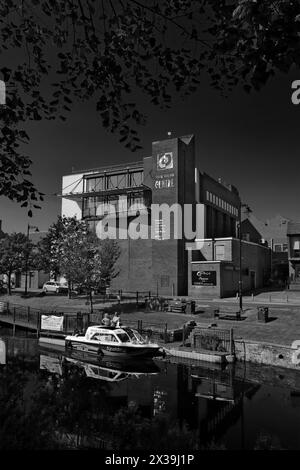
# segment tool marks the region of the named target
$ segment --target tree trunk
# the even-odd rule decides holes
[[[68,298],[71,299],[72,297],[72,290],[71,283],[72,282],[68,281]]]
[[[11,290],[11,274],[13,273],[9,272],[8,275],[8,291],[9,295],[12,295]]]
[[[90,312],[92,315],[93,311],[93,296],[91,288],[89,292],[90,302]]]

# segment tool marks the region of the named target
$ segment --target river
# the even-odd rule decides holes
[[[300,449],[300,372],[241,363],[222,367],[198,362],[180,363],[173,358],[131,363],[111,359],[103,361],[79,352],[66,354],[63,348],[50,349],[40,346],[34,336],[12,336],[7,330],[0,329],[0,449],[92,449],[145,450],[154,449],[158,451],[216,449]]]

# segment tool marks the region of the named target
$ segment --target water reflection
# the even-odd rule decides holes
[[[109,359],[105,358],[98,359],[98,358],[81,351],[73,351],[66,354],[52,353],[46,350],[40,356],[40,368],[59,375],[63,376],[63,370],[74,365],[83,370],[86,376],[93,379],[110,382],[118,382],[129,379],[137,379],[143,376],[148,375],[158,374],[160,371],[159,367],[151,360],[144,361],[122,360],[118,360],[114,357]]]
[[[289,376],[290,388],[282,380],[282,375],[275,371],[271,377],[272,383],[262,382],[261,368],[250,367],[240,364],[223,368],[209,364],[183,364],[173,360],[165,361],[129,362],[106,358],[101,360],[81,352],[67,353],[62,349],[39,348],[34,338],[6,337],[1,339],[0,384],[0,449],[83,449],[101,448],[119,450],[139,449],[172,450],[193,450],[205,448],[245,449],[250,448],[300,448],[300,392],[300,385],[297,376]]]

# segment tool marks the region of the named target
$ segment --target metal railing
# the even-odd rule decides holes
[[[68,313],[53,311],[47,311],[40,309],[14,304],[7,302],[3,302],[0,306],[0,317],[2,317],[2,321],[9,323],[15,328],[15,326],[36,330],[39,335],[42,328],[42,316],[48,316],[63,317],[63,325],[61,333],[69,333],[76,330],[83,331],[89,326],[89,313],[85,312]]]
[[[209,328],[204,328],[196,327],[193,333],[193,347],[197,349],[202,349],[221,352],[226,352],[229,354],[234,354],[233,329],[229,329]]]

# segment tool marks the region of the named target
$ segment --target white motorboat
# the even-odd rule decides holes
[[[134,329],[127,327],[107,327],[99,325],[100,326],[92,326],[88,327],[85,335],[70,335],[65,338],[65,348],[67,349],[84,351],[90,353],[94,353],[100,356],[106,355],[111,356],[119,356],[131,358],[136,357],[153,357],[163,355],[163,350],[158,344],[152,343],[145,339]]]

